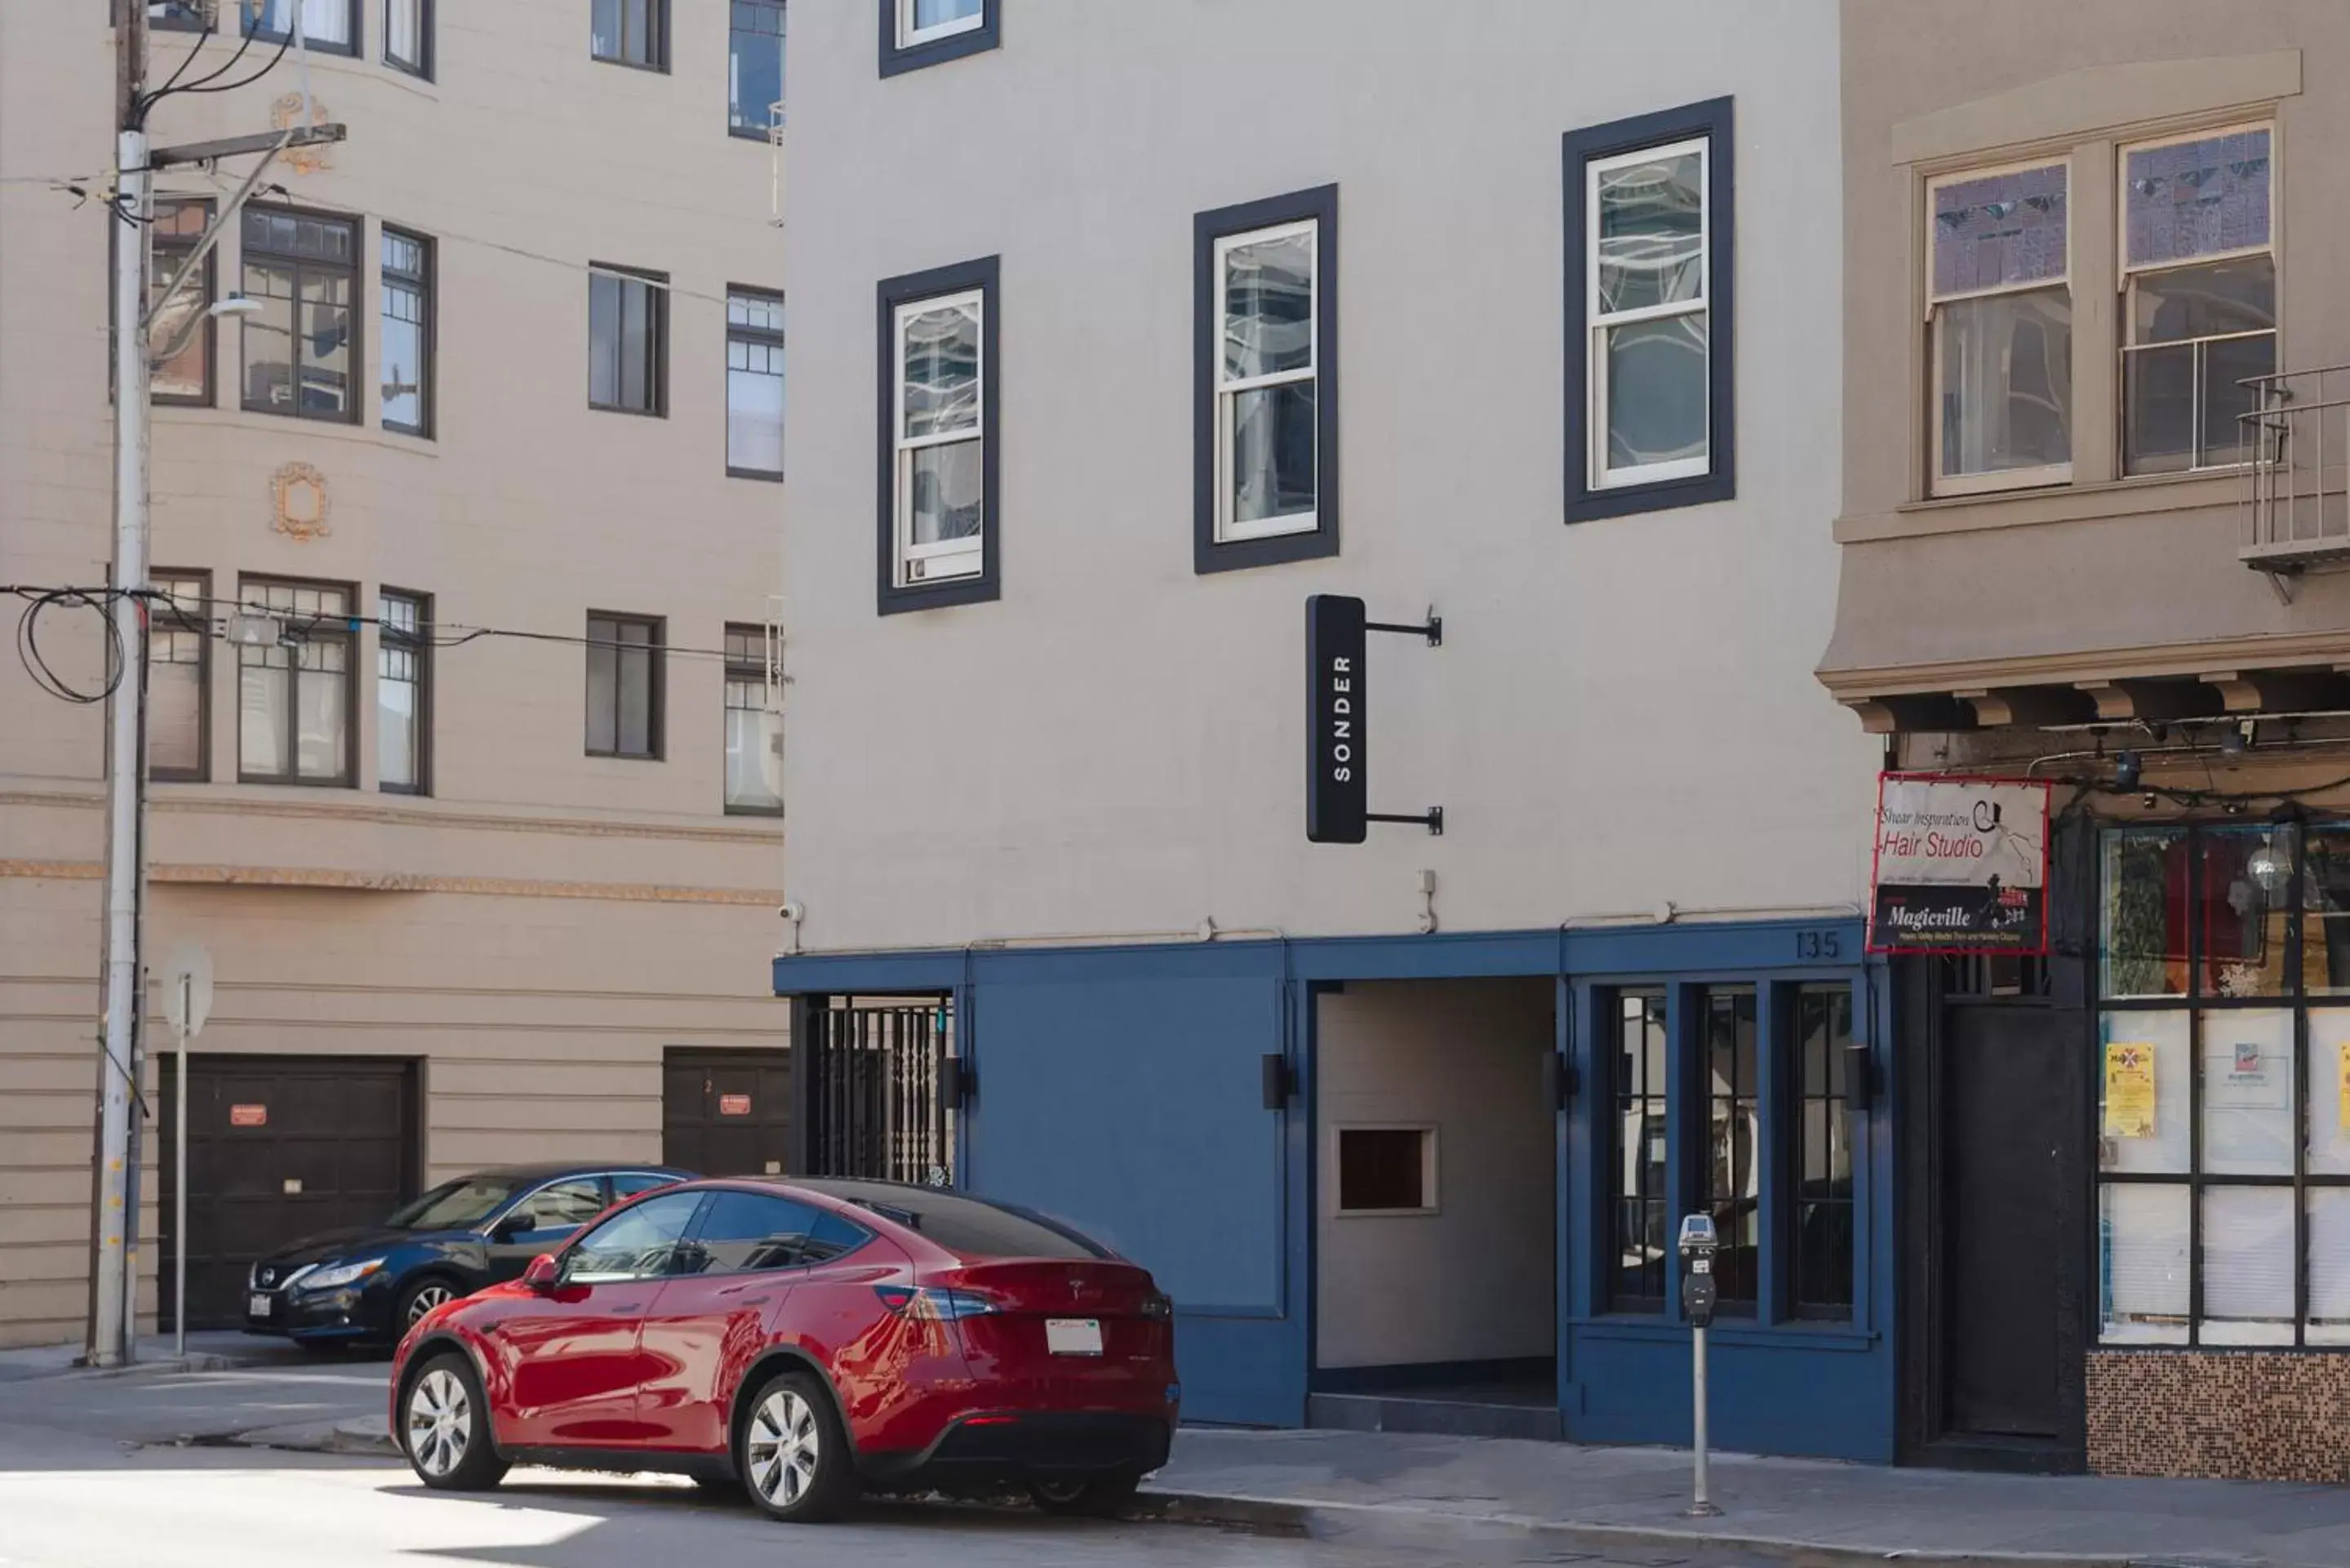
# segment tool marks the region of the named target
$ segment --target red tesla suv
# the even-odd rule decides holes
[[[1146,1271],[1065,1226],[1030,1211],[944,1189],[854,1179],[748,1179],[681,1182],[609,1210],[558,1252],[534,1259],[523,1278],[442,1305],[417,1321],[397,1350],[391,1379],[391,1428],[420,1479],[435,1489],[486,1489],[517,1463],[685,1473],[709,1485],[740,1484],[762,1511],[785,1521],[836,1517],[864,1490],[993,1492],[1021,1487],[1053,1511],[1113,1512],[1167,1457],[1178,1410],[1170,1305]]]

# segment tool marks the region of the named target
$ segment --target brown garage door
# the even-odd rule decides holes
[[[195,1055],[190,1057],[188,1324],[193,1328],[241,1325],[247,1271],[258,1258],[313,1231],[378,1222],[418,1190],[418,1102],[416,1065],[408,1060],[364,1057]],[[163,1322],[171,1323],[175,1157],[173,1139],[177,1061],[167,1055],[160,1064],[163,1085],[160,1121]]]
[[[664,1052],[663,1162],[705,1175],[778,1174],[787,1170],[790,1154],[791,1063],[788,1053],[776,1049],[733,1051],[672,1047]]]

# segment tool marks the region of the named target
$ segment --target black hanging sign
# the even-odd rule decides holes
[[[1306,628],[1309,764],[1307,797],[1307,836],[1310,842],[1359,844],[1367,839],[1367,779],[1366,758],[1366,612],[1363,599],[1323,593],[1306,599]]]

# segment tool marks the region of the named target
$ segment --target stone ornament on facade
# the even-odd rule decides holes
[[[296,173],[307,174],[331,167],[328,147],[288,148],[281,156]],[[274,130],[284,130],[293,127],[300,117],[303,97],[300,93],[288,93],[279,97],[271,107],[271,125]],[[319,126],[328,123],[329,114],[323,101],[312,97],[311,125]]]
[[[273,507],[273,528],[301,543],[328,535],[329,502],[326,476],[314,465],[302,462],[288,462],[271,475],[270,485]]]

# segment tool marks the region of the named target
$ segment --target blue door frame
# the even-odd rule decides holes
[[[1849,1324],[1753,1321],[1716,1330],[1716,1440],[1737,1449],[1890,1461],[1894,1409],[1892,1203],[1890,992],[1881,963],[1862,961],[1862,923],[1846,919],[1102,948],[943,950],[778,958],[773,974],[778,995],[950,993],[977,1091],[958,1128],[958,1179],[973,1189],[1067,1215],[1150,1265],[1175,1298],[1186,1417],[1244,1425],[1302,1426],[1315,1357],[1315,993],[1327,982],[1548,976],[1559,986],[1556,1045],[1583,1087],[1558,1117],[1558,1358],[1562,1417],[1569,1438],[1597,1442],[1687,1442],[1690,1426],[1688,1331],[1678,1320],[1678,1282],[1662,1316],[1608,1313],[1598,1259],[1605,1239],[1607,1040],[1600,1010],[1618,986],[1662,985],[1674,1034],[1704,984],[1849,983],[1876,1091],[1855,1117],[1855,1313]],[[1260,1098],[1258,1058],[1279,1054],[1300,1088],[1280,1111]],[[1695,1115],[1680,1094],[1669,1118],[1669,1158],[1675,1173]],[[1758,1060],[1768,1062],[1775,1008],[1758,1006]],[[1775,1215],[1765,1213],[1764,1269],[1774,1269]],[[1690,1200],[1675,1185],[1673,1213]]]

